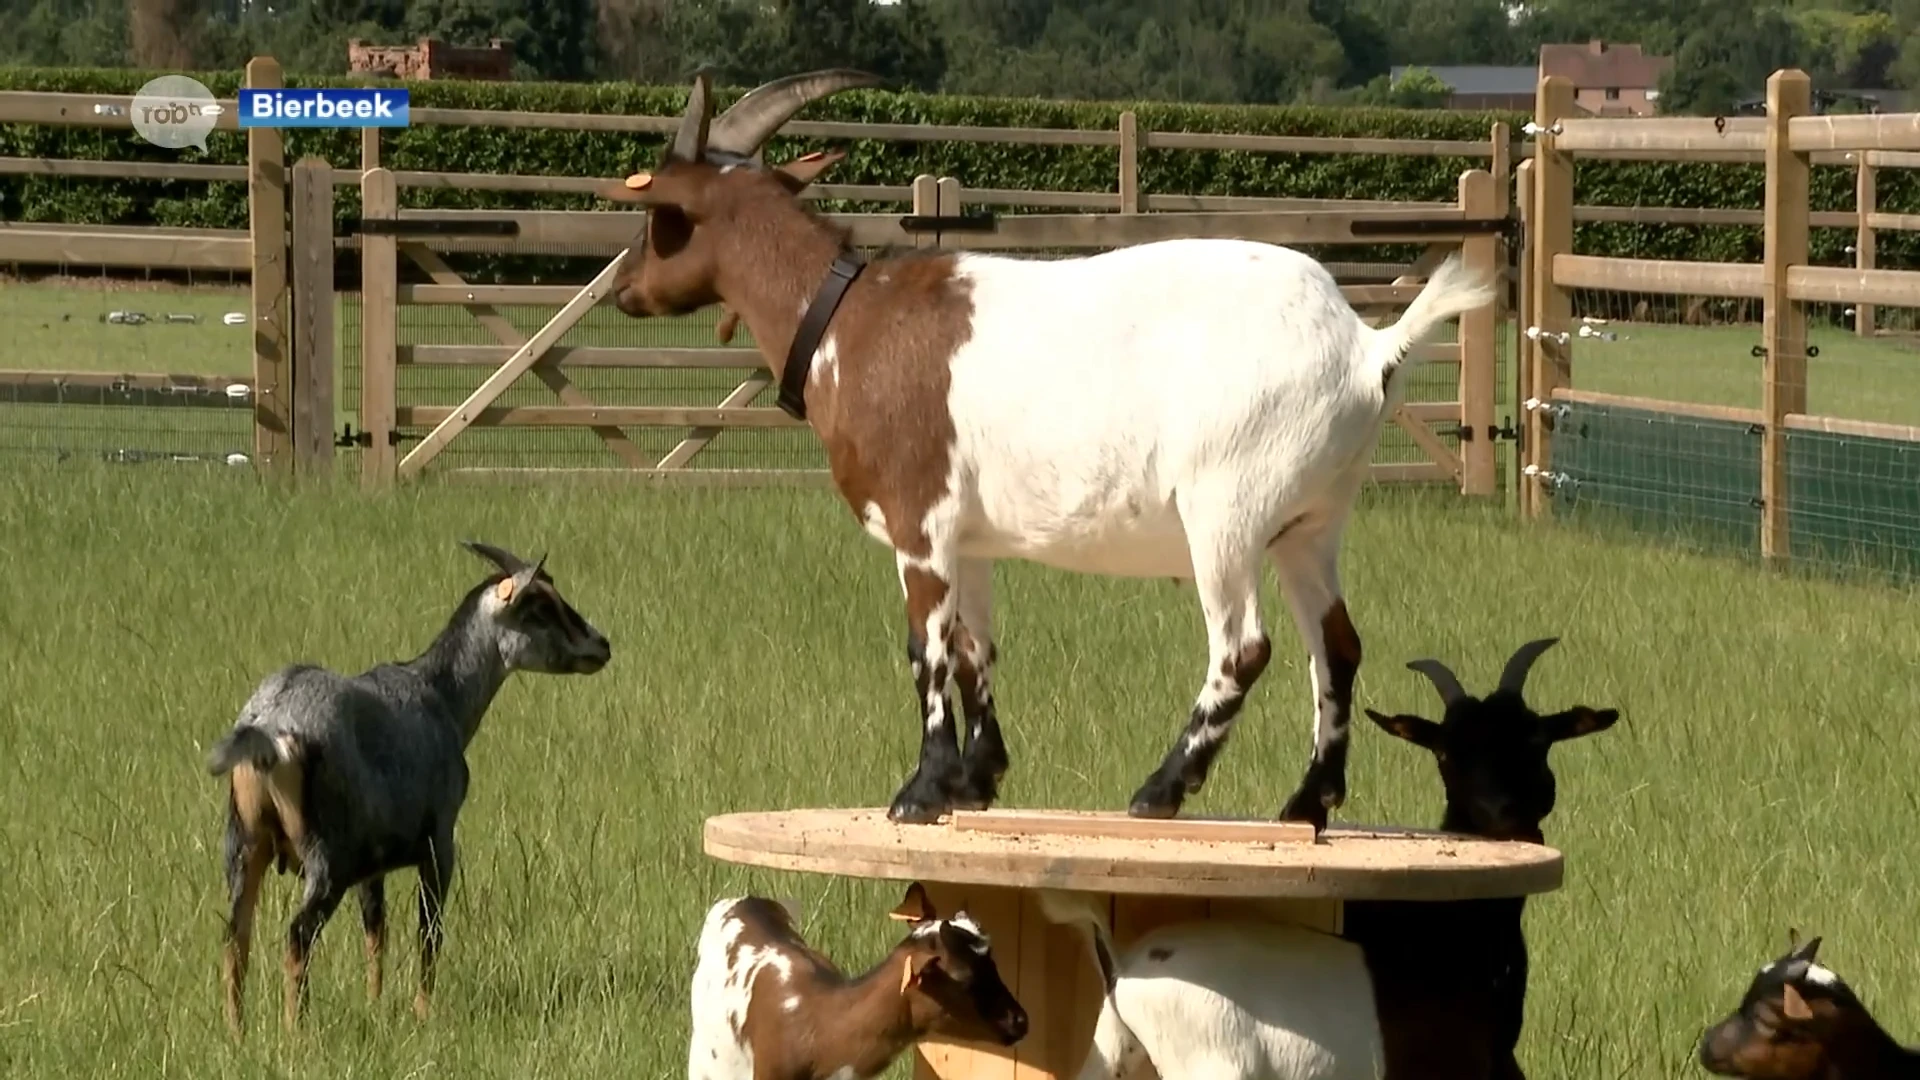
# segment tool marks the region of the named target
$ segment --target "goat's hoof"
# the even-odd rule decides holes
[[[1183,784],[1176,780],[1170,780],[1159,774],[1154,774],[1131,798],[1128,813],[1129,817],[1147,819],[1169,819],[1178,815],[1187,792]]]
[[[1311,824],[1317,834],[1326,830],[1329,820],[1329,811],[1344,802],[1344,791],[1327,784],[1316,785],[1306,784],[1290,798],[1281,811],[1279,821],[1303,821]]]
[[[888,819],[895,824],[934,824],[951,808],[948,800],[942,797],[930,798],[917,792],[914,784],[896,795],[888,810]]]
[[[987,810],[998,798],[998,775],[975,769],[969,775],[951,796],[952,809],[975,811]]]

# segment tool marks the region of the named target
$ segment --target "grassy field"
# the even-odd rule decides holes
[[[9,807],[0,830],[0,1074],[22,1077],[674,1076],[684,1069],[688,980],[699,919],[712,900],[747,888],[802,900],[806,934],[852,968],[874,961],[892,940],[897,886],[742,870],[705,859],[698,846],[704,816],[743,808],[884,804],[911,765],[918,725],[900,652],[902,618],[891,560],[823,493],[647,492],[576,485],[491,489],[430,483],[376,496],[317,490],[281,494],[221,470],[76,468],[0,472],[1,770]],[[1481,689],[1520,641],[1561,635],[1529,683],[1536,704],[1618,706],[1621,725],[1555,752],[1561,799],[1546,834],[1568,857],[1567,885],[1528,906],[1534,965],[1522,1059],[1532,1075],[1596,1080],[1701,1076],[1690,1054],[1701,1027],[1734,1005],[1754,968],[1783,949],[1788,926],[1827,938],[1822,952],[1896,1033],[1920,1031],[1920,961],[1906,930],[1920,883],[1916,672],[1918,595],[1762,576],[1749,567],[1577,533],[1512,526],[1500,511],[1375,491],[1355,517],[1343,571],[1366,650],[1358,697],[1373,708],[1434,711],[1435,695],[1403,662],[1436,654]],[[614,663],[592,678],[518,677],[499,697],[475,745],[437,1014],[422,1027],[405,1011],[415,949],[399,932],[384,1002],[364,1001],[356,914],[346,906],[319,943],[309,1033],[290,1041],[273,1025],[290,880],[271,877],[248,998],[256,1033],[241,1049],[225,1040],[215,980],[223,898],[218,849],[224,793],[200,763],[259,677],[296,658],[352,669],[421,649],[484,566],[453,544],[461,536],[542,552],[569,598],[614,641]],[[1191,591],[1006,565],[998,570],[999,694],[1013,754],[1005,805],[1118,808],[1181,722],[1205,659]],[[1309,739],[1308,687],[1297,640],[1268,583],[1276,658],[1194,812],[1271,814],[1290,789]],[[1362,723],[1356,735],[1347,822],[1435,823],[1441,796],[1430,758]],[[394,882],[394,911],[411,912],[413,879]]]

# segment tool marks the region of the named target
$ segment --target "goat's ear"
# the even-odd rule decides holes
[[[905,993],[908,989],[918,987],[923,984],[928,973],[939,969],[939,958],[930,952],[916,952],[909,955],[907,962],[903,968],[901,992]]]
[[[1440,725],[1421,717],[1403,714],[1387,716],[1367,707],[1366,715],[1375,723],[1390,734],[1428,749],[1437,749],[1440,744],[1441,730]]]
[[[790,192],[797,195],[829,168],[846,157],[845,151],[830,150],[813,152],[776,167],[772,170],[775,175]]]
[[[1606,730],[1618,720],[1620,714],[1614,709],[1595,710],[1585,706],[1577,706],[1569,710],[1542,718],[1541,724],[1549,742],[1557,742]]]
[[[1783,1014],[1790,1019],[1801,1021],[1812,1019],[1813,1012],[1793,983],[1786,983],[1783,987]]]
[[[922,884],[916,881],[910,885],[901,903],[888,914],[891,919],[910,922],[923,922],[937,918],[935,910]]]

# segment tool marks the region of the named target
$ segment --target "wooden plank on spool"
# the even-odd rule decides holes
[[[983,811],[955,810],[949,816],[949,827],[957,831],[1039,835],[1068,835],[1143,840],[1169,840],[1254,843],[1315,843],[1314,828],[1307,822],[1244,819],[1200,818],[1149,819],[1132,817],[1117,811],[1018,810],[996,809]]]

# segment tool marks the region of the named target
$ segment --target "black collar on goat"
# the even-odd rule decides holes
[[[660,164],[706,162],[726,171],[738,168],[765,169],[752,157],[780,127],[809,102],[841,90],[881,86],[881,77],[850,69],[836,69],[791,76],[772,81],[748,93],[717,119],[712,116],[710,71],[697,71],[680,128],[662,156]],[[843,247],[813,296],[790,345],[780,376],[778,406],[796,420],[807,419],[804,391],[813,358],[845,292],[866,266],[858,252]],[[845,154],[814,151],[774,171],[796,192]],[[620,183],[603,185],[599,194],[615,201],[644,202],[654,182],[651,173],[635,173]]]

